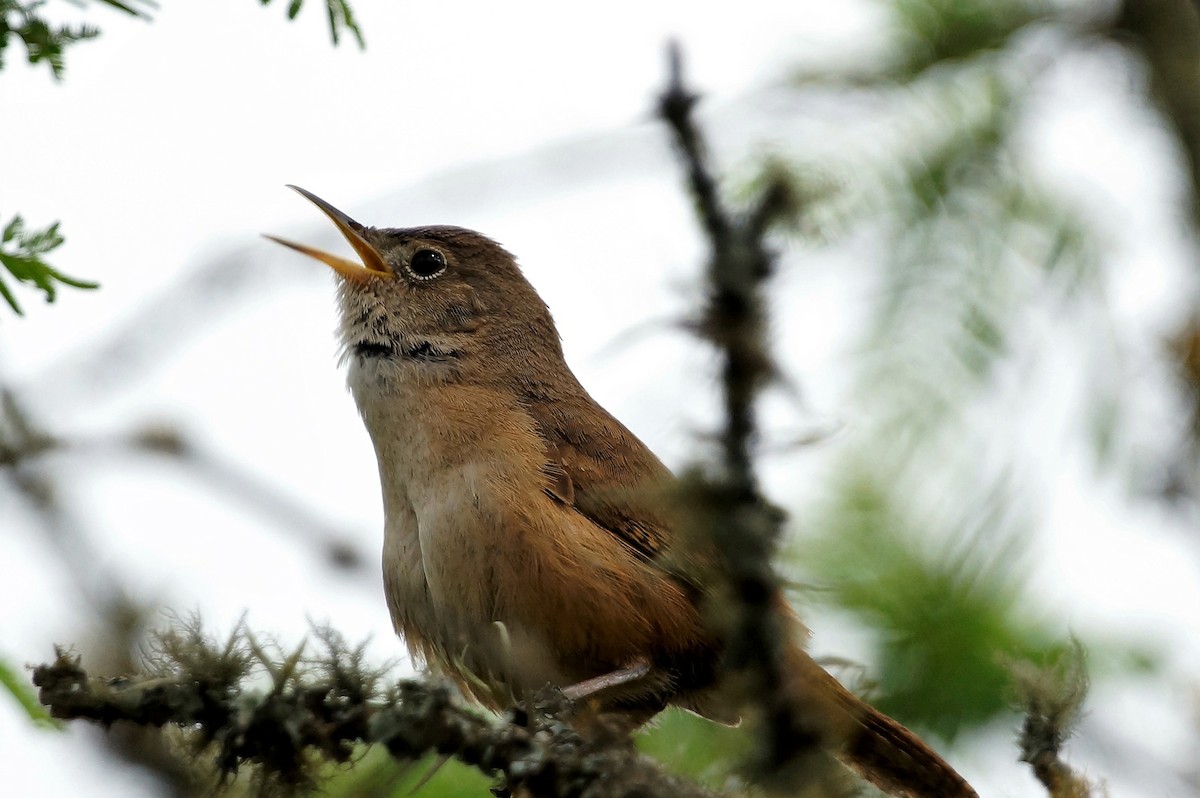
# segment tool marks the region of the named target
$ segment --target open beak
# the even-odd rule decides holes
[[[388,267],[381,253],[362,236],[365,227],[317,196],[295,185],[287,185],[313,203],[334,223],[362,260],[362,264],[307,246],[264,233],[264,237],[321,261],[347,280],[361,282],[376,277],[394,277],[393,273]]]

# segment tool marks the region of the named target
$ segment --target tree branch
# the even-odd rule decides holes
[[[723,667],[744,689],[743,696],[762,719],[762,774],[769,777],[802,760],[809,763],[819,757],[826,722],[787,690],[785,658],[793,624],[778,600],[782,581],[772,565],[786,516],[761,495],[751,453],[758,434],[754,405],[763,387],[776,375],[765,341],[766,319],[762,287],[774,270],[775,256],[764,239],[768,231],[796,211],[792,189],[778,179],[769,183],[747,215],[737,215],[723,204],[703,139],[692,116],[698,98],[684,86],[680,53],[674,45],[669,51],[670,77],[658,111],[672,132],[711,252],[707,267],[708,299],[696,331],[716,348],[721,358],[721,383],[725,425],[720,435],[721,456],[712,475],[695,468],[687,480],[688,498],[699,509],[692,520],[719,554],[721,574],[730,594],[719,596],[731,606],[721,606],[728,649]]]
[[[159,637],[158,666],[145,676],[117,679],[90,677],[77,658],[60,650],[54,662],[34,669],[34,682],[54,718],[92,720],[107,725],[122,721],[147,726],[171,725],[196,729],[201,747],[211,747],[223,774],[230,775],[247,765],[257,765],[256,786],[303,790],[315,785],[315,764],[320,761],[348,762],[359,743],[381,743],[396,760],[416,760],[431,752],[455,757],[487,774],[502,776],[507,789],[534,796],[601,798],[638,795],[701,798],[713,795],[692,784],[664,773],[655,762],[638,754],[628,737],[613,733],[584,737],[566,721],[570,706],[556,689],[540,695],[532,708],[495,721],[465,709],[449,687],[407,680],[383,690],[382,672],[365,666],[362,647],[351,650],[330,630],[317,630],[326,651],[315,659],[304,658],[303,647],[283,657],[272,657],[249,633],[239,629],[222,645],[203,635],[195,623]],[[246,685],[260,670],[270,674],[270,688],[256,692]]]

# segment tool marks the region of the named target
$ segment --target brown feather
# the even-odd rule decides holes
[[[599,526],[609,531],[626,547],[643,559],[651,560],[666,548],[668,524],[662,514],[663,493],[672,479],[670,472],[647,447],[576,385],[578,393],[566,400],[550,401],[541,397],[525,395],[522,400],[545,443],[547,462],[543,469],[551,482],[546,489]],[[570,499],[563,495],[564,483],[570,486]]]

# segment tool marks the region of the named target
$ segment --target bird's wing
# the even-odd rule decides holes
[[[572,507],[598,526],[607,530],[641,559],[652,560],[664,551],[669,542],[670,524],[665,510],[674,479],[670,472],[646,446],[624,426],[584,394],[577,398],[547,402],[532,401],[526,405],[546,445],[546,459],[542,469],[545,479],[545,492],[560,503]]]

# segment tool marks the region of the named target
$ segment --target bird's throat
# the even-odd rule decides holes
[[[368,359],[373,358],[401,358],[425,362],[446,362],[455,360],[461,355],[458,351],[451,349],[443,349],[427,341],[423,341],[402,345],[363,340],[353,344],[353,352],[355,356]]]
[[[396,348],[390,345],[376,342],[364,341],[356,343],[353,347],[353,352],[355,356],[363,358],[384,358],[395,357],[399,354]]]

